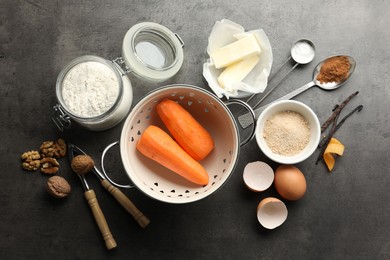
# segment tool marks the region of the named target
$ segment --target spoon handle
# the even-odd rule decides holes
[[[278,99],[262,107],[260,107],[264,109],[268,106],[276,102],[283,100],[288,100],[296,96],[310,88],[314,86],[315,86],[315,84],[313,80],[305,85],[293,91]]]
[[[314,81],[312,81],[299,88],[280,98],[270,103],[255,110],[254,109],[256,119],[260,116],[261,112],[270,105],[282,100],[288,100],[294,97],[315,85]],[[248,113],[238,117],[239,122],[243,128],[247,128],[249,126],[253,123],[253,121],[251,117]]]
[[[102,186],[111,193],[114,197],[124,208],[127,212],[131,214],[141,227],[144,228],[150,223],[150,220],[136,207],[128,197],[117,188],[111,184],[108,180],[105,179],[101,181]]]
[[[117,245],[109,228],[103,213],[98,203],[95,193],[92,189],[85,191],[84,195],[86,200],[87,200],[92,212],[96,222],[102,235],[106,245],[106,248],[109,250],[114,249]]]
[[[255,109],[275,88],[289,75],[289,73],[293,71],[299,64],[300,63],[295,63],[295,65],[286,73],[284,75],[268,92],[253,106],[253,109]]]
[[[270,82],[279,72],[292,58],[290,55],[289,58],[278,68],[276,72],[271,75],[268,79],[268,82]],[[251,95],[245,102],[249,104],[249,103],[253,98],[253,97],[257,95],[256,93],[255,93]],[[254,108],[257,106],[255,105],[253,108]]]

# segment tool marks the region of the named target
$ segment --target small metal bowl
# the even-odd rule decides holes
[[[270,159],[276,162],[283,164],[295,164],[301,162],[305,160],[312,155],[318,146],[320,139],[321,133],[320,124],[318,119],[316,115],[311,108],[301,102],[290,100],[283,100],[274,103],[266,108],[260,115],[257,122],[255,135],[257,143],[262,152]],[[296,154],[291,156],[286,156],[275,153],[270,149],[265,140],[263,134],[264,126],[267,120],[273,115],[277,113],[284,111],[291,111],[296,112],[300,114],[306,119],[309,124],[310,128],[310,139],[308,143],[303,150]]]

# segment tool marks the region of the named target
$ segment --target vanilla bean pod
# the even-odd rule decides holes
[[[359,112],[363,109],[363,105],[360,105],[358,106],[345,116],[340,121],[335,128],[334,131],[329,134],[331,136],[333,136],[335,133],[342,125],[346,120],[348,118],[357,111],[358,112]],[[320,143],[318,147],[322,147],[326,142],[327,138],[326,134]]]
[[[333,133],[336,128],[337,124],[338,116],[339,118],[340,113],[337,113],[334,118],[333,116],[332,123],[332,127],[330,131],[330,133],[326,139],[325,145],[321,148],[320,155],[319,153],[318,157],[316,161],[316,164],[318,164],[318,163],[322,157],[326,148],[330,141],[333,135],[332,133]]]
[[[330,117],[325,122],[321,127],[321,133],[324,132],[333,121],[335,117],[339,114],[340,114],[341,110],[345,107],[350,100],[360,92],[358,91],[356,91],[356,92],[352,94],[338,106],[332,111],[334,111]]]

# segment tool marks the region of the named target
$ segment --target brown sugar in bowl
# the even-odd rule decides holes
[[[274,103],[267,107],[260,115],[257,122],[255,135],[257,143],[262,152],[270,159],[276,162],[283,164],[295,164],[301,162],[305,160],[313,154],[317,147],[319,143],[321,135],[320,123],[316,115],[310,107],[301,102],[292,100],[282,100]],[[310,137],[306,146],[300,151],[296,154],[290,155],[285,155],[279,154],[271,150],[266,141],[264,137],[264,127],[267,120],[277,113],[283,111],[290,111],[298,113],[307,121],[310,132]],[[274,132],[274,134],[278,134],[278,132]]]

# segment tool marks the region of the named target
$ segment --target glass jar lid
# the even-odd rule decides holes
[[[122,55],[124,60],[130,71],[134,73],[138,77],[153,82],[162,82],[173,76],[178,72],[182,65],[184,57],[183,52],[183,43],[177,34],[175,34],[167,28],[159,24],[150,22],[144,22],[135,25],[128,30],[124,38],[122,48]]]

